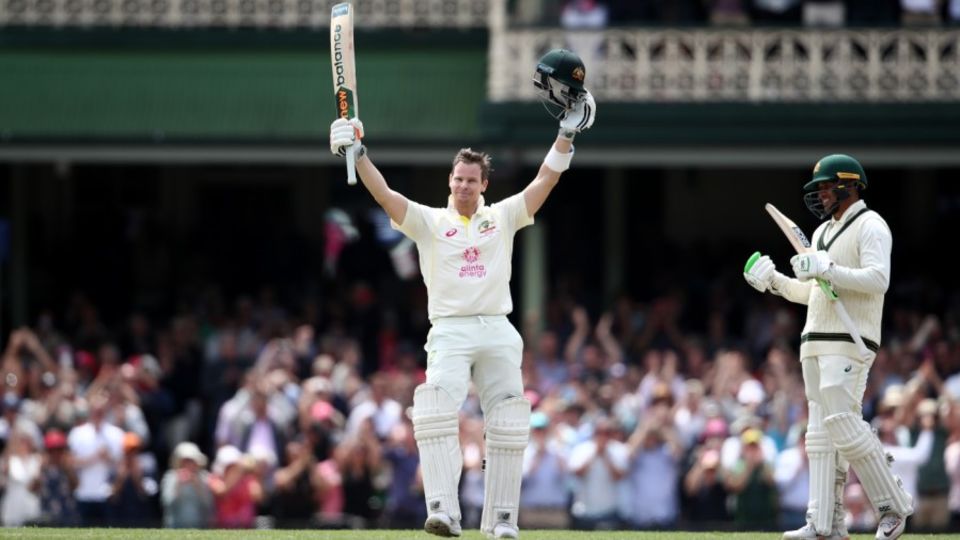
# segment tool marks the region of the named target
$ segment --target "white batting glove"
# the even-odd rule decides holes
[[[571,130],[577,132],[581,132],[587,130],[593,125],[596,114],[596,103],[591,93],[585,90],[585,92],[572,107],[564,112],[561,117],[560,123],[560,127],[565,130]]]
[[[363,137],[363,123],[357,118],[348,120],[343,118],[338,118],[331,124],[330,131],[330,148],[332,153],[341,157],[346,155],[346,150],[353,145],[356,140]]]
[[[791,258],[791,263],[794,273],[799,280],[804,281],[813,278],[825,278],[833,263],[826,251],[815,251],[817,252],[805,253],[796,255]]]
[[[767,255],[763,255],[753,262],[753,264],[748,263],[745,268],[743,274],[747,283],[757,290],[762,293],[770,289],[775,270],[775,265]]]

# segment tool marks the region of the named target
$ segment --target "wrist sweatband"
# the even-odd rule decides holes
[[[564,172],[569,168],[574,152],[572,145],[569,153],[562,153],[557,150],[555,146],[551,146],[551,148],[542,163],[555,172]]]

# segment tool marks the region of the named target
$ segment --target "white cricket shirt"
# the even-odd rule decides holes
[[[443,317],[482,315],[507,315],[513,310],[509,288],[512,266],[513,237],[518,230],[533,223],[534,219],[528,215],[523,194],[519,193],[488,207],[481,195],[476,214],[469,218],[462,216],[455,210],[451,197],[446,208],[432,208],[410,201],[402,224],[391,224],[417,243],[421,271],[428,293],[428,315],[431,320]]]

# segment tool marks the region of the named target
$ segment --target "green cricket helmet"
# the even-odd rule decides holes
[[[533,82],[539,97],[552,115],[558,118],[575,104],[586,92],[583,85],[585,78],[585,65],[578,55],[571,51],[562,48],[550,50],[542,56],[537,64]]]
[[[839,204],[850,196],[850,187],[856,188],[859,192],[867,188],[867,179],[864,169],[858,161],[849,155],[841,154],[831,154],[820,159],[814,167],[811,179],[805,184],[803,190],[809,192],[804,195],[804,201],[808,209],[820,219],[824,219],[833,214]],[[826,209],[819,196],[821,183],[835,183],[829,188],[834,192],[836,201],[832,206]]]

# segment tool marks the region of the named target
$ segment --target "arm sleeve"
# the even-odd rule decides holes
[[[507,230],[511,232],[514,232],[534,223],[534,218],[529,215],[527,209],[523,193],[521,192],[499,202],[495,206],[500,208]]]
[[[775,271],[771,281],[771,292],[783,297],[792,302],[805,305],[809,304],[809,298],[811,290],[814,284],[814,280],[802,281],[788,277],[781,273]]]
[[[413,201],[409,201],[407,207],[403,222],[399,224],[395,222],[391,221],[391,227],[401,232],[408,237],[417,242],[429,235],[430,228],[429,223],[429,208]]]
[[[850,268],[837,265],[833,265],[827,274],[828,279],[838,288],[847,289],[870,294],[884,294],[889,286],[890,264],[892,245],[892,237],[886,225],[878,219],[869,219],[860,229],[859,235],[860,257],[860,268]]]

